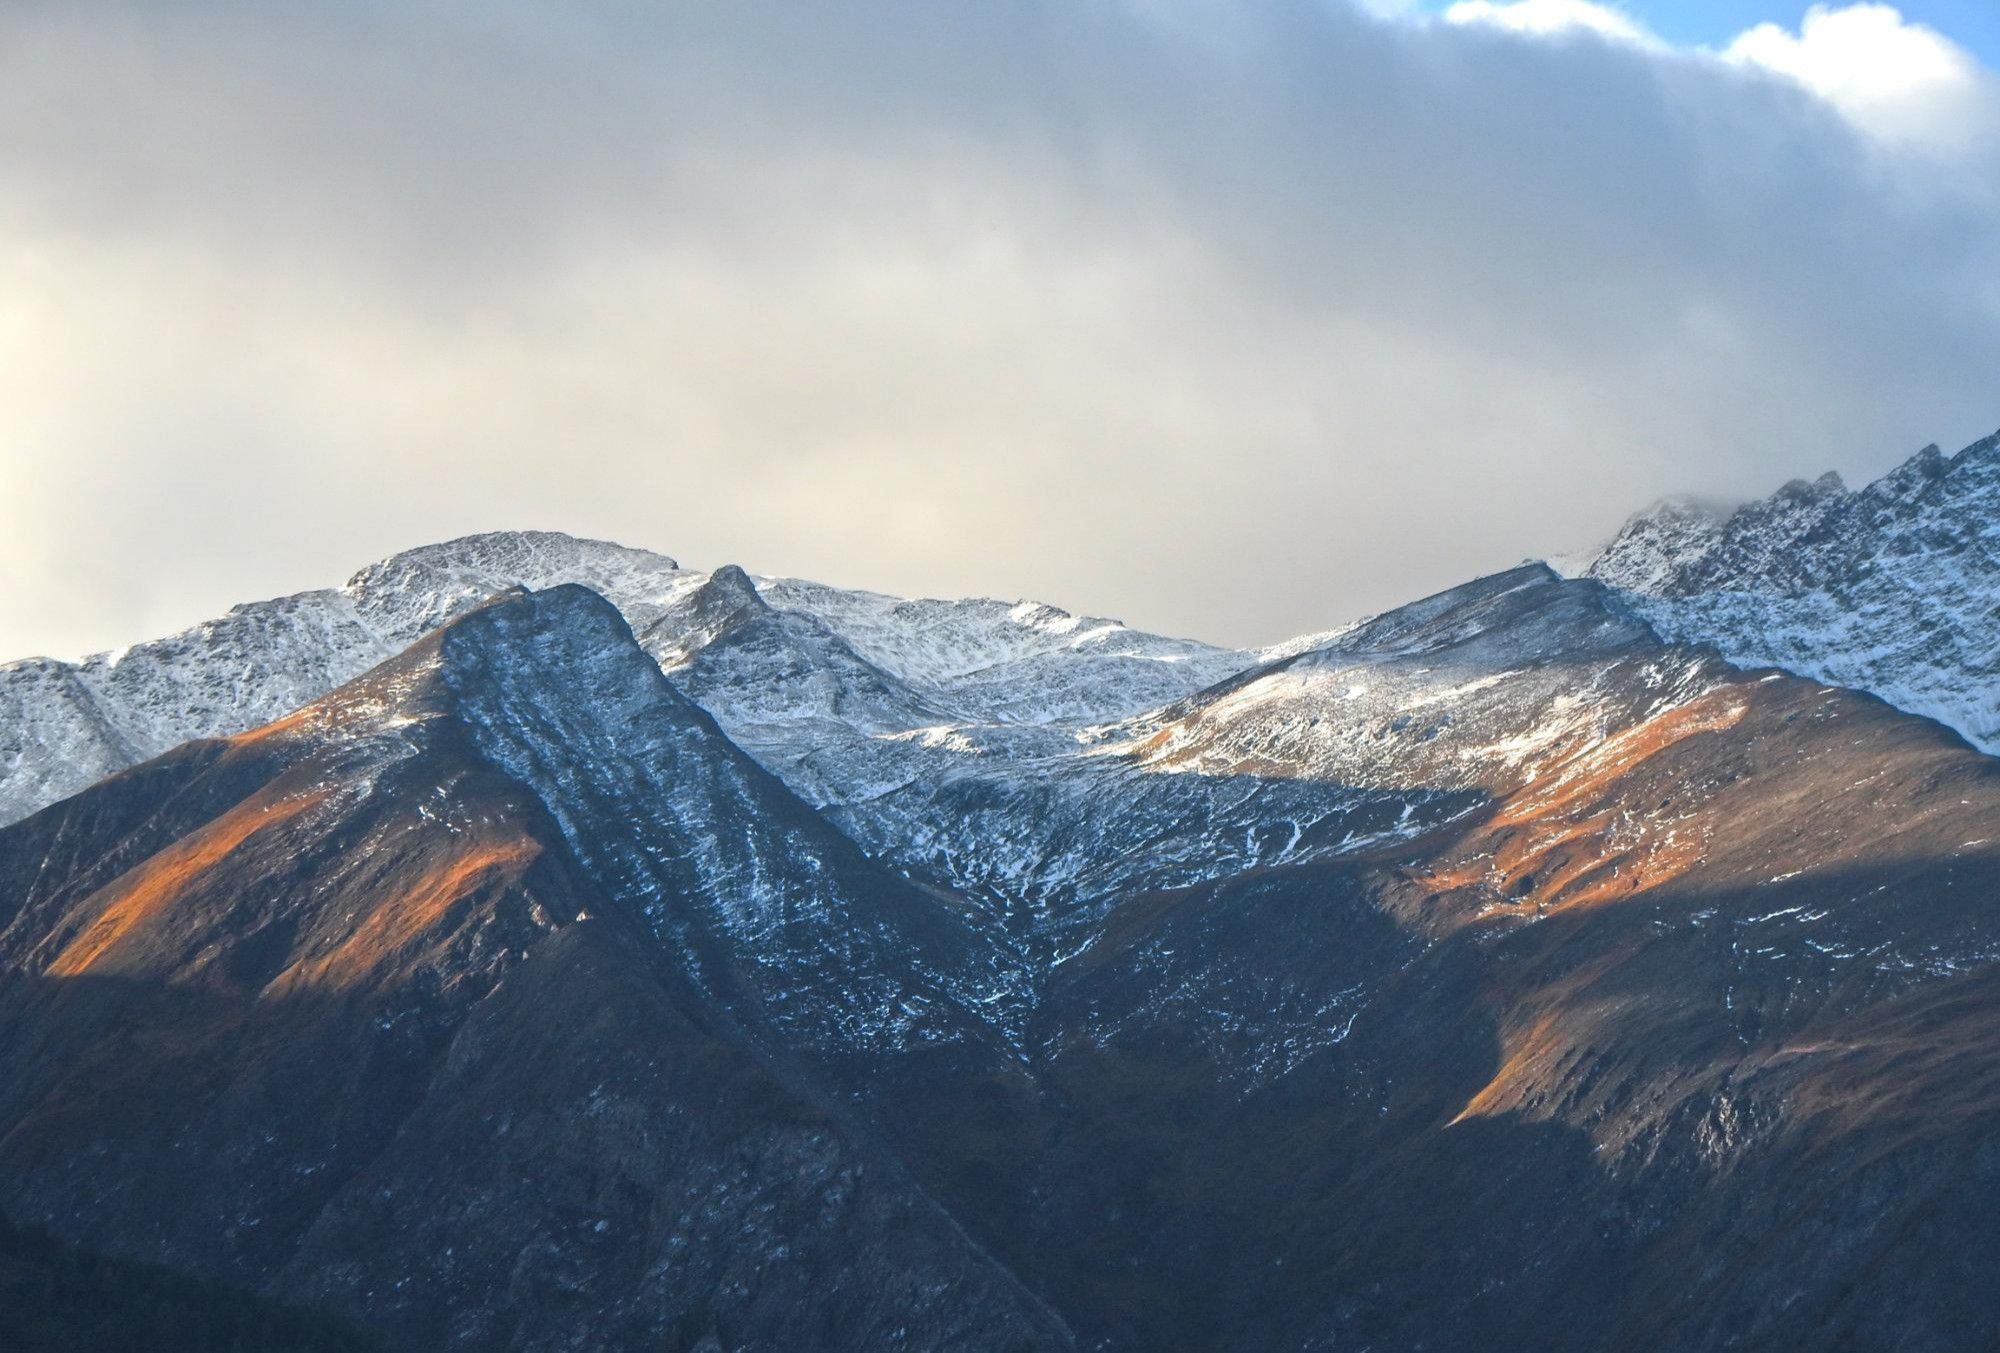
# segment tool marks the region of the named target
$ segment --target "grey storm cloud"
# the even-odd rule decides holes
[[[0,23],[0,652],[67,652],[141,638],[248,598],[329,582],[382,553],[469,530],[531,525],[612,537],[682,557],[909,593],[1030,595],[1194,636],[1248,643],[1314,629],[1520,559],[1585,545],[1664,492],[1750,496],[1798,474],[1880,472],[1924,441],[1966,442],[2000,424],[2000,150],[1985,71],[1947,146],[1882,139],[1792,78],[1659,43],[1373,16],[1332,2],[1015,4],[8,6]]]

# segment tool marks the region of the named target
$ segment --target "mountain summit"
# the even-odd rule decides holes
[[[1036,602],[908,600],[779,577],[756,581],[735,565],[704,573],[652,552],[546,532],[502,532],[417,548],[359,570],[344,586],[249,604],[180,634],[72,663],[33,659],[0,665],[0,823],[16,820],[107,775],[193,738],[229,735],[276,718],[333,688],[505,589],[583,585],[612,601],[656,658],[671,670],[768,609],[779,616],[743,643],[778,644],[793,654],[797,673],[823,672],[819,696],[871,716],[870,731],[906,730],[953,718],[1032,725],[1117,718],[1190,692],[1243,666],[1251,655],[1133,631],[1116,621],[1081,618]],[[738,731],[745,742],[790,744],[819,734],[783,692],[749,692]]]
[[[1834,475],[1787,485],[1769,498],[1720,515],[1669,503],[1633,519],[1589,567],[1586,575],[1628,592],[1633,606],[1663,632],[1691,642],[1712,643],[1738,663],[1773,665],[1872,692],[1897,705],[1950,724],[1987,751],[2000,750],[2000,432],[1948,457],[1929,445],[1891,473],[1853,492]]]

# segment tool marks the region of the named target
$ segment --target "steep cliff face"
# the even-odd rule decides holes
[[[1787,485],[1769,498],[1723,514],[1678,501],[1637,516],[1588,568],[1588,575],[1627,592],[1632,605],[1664,633],[1688,642],[1713,644],[1738,663],[1772,665],[1876,694],[1892,703],[1950,724],[1987,751],[2000,750],[2000,434],[1946,457],[1933,445],[1861,490],[1848,491],[1836,475]]]

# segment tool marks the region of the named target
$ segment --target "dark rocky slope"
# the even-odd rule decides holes
[[[378,1343],[358,1328],[325,1316],[281,1306],[246,1293],[157,1266],[113,1259],[69,1246],[40,1231],[0,1224],[0,1347],[18,1353],[190,1353],[372,1353]]]

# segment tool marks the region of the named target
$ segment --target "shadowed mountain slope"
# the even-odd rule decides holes
[[[0,1224],[0,1345],[14,1353],[126,1353],[134,1348],[160,1353],[373,1353],[377,1341],[354,1327],[319,1314],[298,1311],[157,1266],[112,1259],[66,1245],[41,1232]]]

